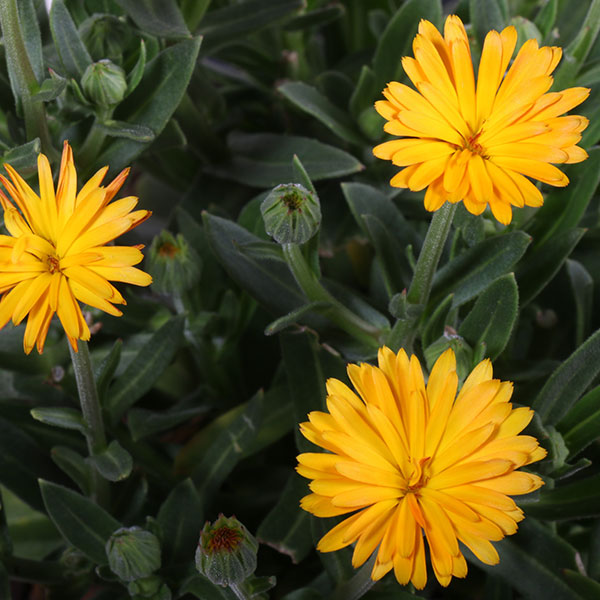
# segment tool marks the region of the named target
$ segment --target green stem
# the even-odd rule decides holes
[[[376,559],[376,551],[371,557],[352,578],[340,585],[334,592],[332,596],[332,600],[357,600],[369,591],[375,582],[371,577],[371,573]]]
[[[107,445],[101,411],[87,343],[82,340],[78,340],[78,351],[74,351],[69,343],[69,347],[76,380],[83,417],[87,427],[87,447],[91,457],[105,450]],[[98,504],[105,505],[108,500],[108,482],[93,468],[93,486],[92,497]]]
[[[239,600],[250,600],[250,598],[239,585],[233,583],[229,585],[229,587],[234,593]]]
[[[380,343],[381,330],[366,321],[347,308],[331,295],[322,285],[307,263],[298,244],[282,244],[284,257],[298,284],[310,301],[321,302],[326,302],[330,307],[323,310],[323,314],[338,326],[357,339],[370,346],[377,347]]]
[[[91,128],[86,138],[80,148],[77,154],[79,163],[85,171],[88,171],[97,157],[107,135],[101,129],[96,126],[97,123],[101,123],[112,117],[113,109],[99,109]]]
[[[22,104],[27,139],[31,140],[37,137],[41,140],[42,151],[51,158],[55,157],[56,153],[51,143],[47,124],[46,115],[43,103],[35,101],[31,97],[39,87],[26,49],[20,25],[16,0],[0,0],[0,18],[6,55],[7,64],[12,77],[16,93]]]
[[[412,304],[426,304],[429,298],[433,278],[450,229],[457,205],[447,202],[433,215],[423,246],[419,255],[412,282],[407,295],[407,301]]]

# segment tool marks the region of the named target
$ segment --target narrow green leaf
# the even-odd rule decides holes
[[[287,31],[301,31],[309,29],[316,29],[339,19],[345,15],[346,9],[344,5],[340,4],[331,4],[323,7],[314,9],[292,18],[285,24],[284,29]]]
[[[259,541],[272,547],[279,552],[288,555],[295,565],[304,559],[312,549],[313,543],[310,527],[310,515],[299,506],[300,499],[309,493],[306,480],[293,473],[288,480],[284,489],[277,503],[271,510],[259,526],[256,535]]]
[[[600,371],[600,329],[591,336],[565,361],[555,370],[534,401],[532,406],[545,424],[554,425],[565,415],[586,390]]]
[[[153,130],[148,126],[110,119],[103,122],[97,122],[94,126],[107,135],[112,137],[123,138],[143,143],[147,143],[153,141],[156,136]]]
[[[600,475],[595,475],[580,480],[555,487],[554,489],[542,489],[538,502],[527,504],[527,512],[532,516],[546,520],[558,520],[588,518],[600,515]]]
[[[483,342],[486,344],[486,356],[493,360],[499,356],[504,349],[510,337],[518,315],[518,290],[514,274],[510,273],[499,278],[486,289],[478,298],[473,308],[462,323],[458,331],[473,347]]]
[[[311,138],[264,133],[256,134],[233,133],[228,136],[228,146],[233,157],[230,164],[209,168],[216,175],[254,187],[269,188],[282,183],[287,183],[296,179],[292,164],[294,155],[298,156],[313,181],[336,178],[356,173],[364,169],[363,165],[351,155],[335,147],[321,143]]]
[[[57,53],[68,77],[80,81],[86,68],[93,62],[85,46],[81,40],[79,34],[71,16],[65,5],[63,0],[54,0],[52,4],[49,17],[51,31]]]
[[[40,480],[39,485],[48,514],[66,540],[81,551],[97,564],[104,565],[108,563],[105,548],[105,544],[112,533],[122,525],[102,508],[87,498],[67,488],[48,481]]]
[[[306,314],[314,311],[319,312],[319,310],[327,308],[330,304],[323,302],[310,302],[273,321],[267,325],[264,331],[265,335],[270,336],[280,332],[285,329],[295,324]]]
[[[87,427],[80,410],[67,407],[39,407],[30,410],[30,412],[33,418],[43,423],[54,426],[78,431],[84,435],[87,433]]]
[[[430,304],[435,305],[449,294],[454,293],[453,306],[459,306],[478,295],[499,277],[510,271],[523,255],[531,240],[528,235],[520,231],[499,235],[485,240],[462,253],[442,267],[436,274],[434,279]]]
[[[189,561],[193,555],[199,539],[199,535],[203,522],[203,509],[201,500],[192,481],[188,478],[180,483],[174,488],[160,507],[157,517],[162,536],[163,564],[169,564]]]
[[[79,453],[65,446],[54,446],[51,451],[50,456],[56,465],[72,479],[78,486],[84,495],[89,496],[92,488],[92,474],[91,467]]]
[[[192,32],[196,30],[211,2],[211,0],[181,0],[180,5],[180,9],[188,28]]]
[[[183,17],[175,0],[117,0],[117,2],[128,14],[140,29],[158,37],[173,38],[189,37],[190,33],[184,21]]]
[[[117,339],[110,351],[104,358],[95,371],[95,376],[98,394],[101,405],[104,405],[107,399],[107,394],[109,385],[120,362],[122,347],[122,340]]]
[[[572,569],[564,569],[562,573],[567,582],[579,595],[583,600],[597,600],[600,596],[600,583]]]
[[[25,176],[37,170],[37,157],[41,150],[41,144],[39,138],[35,139],[22,145],[15,147],[4,153],[0,164],[8,163],[21,174]]]
[[[277,88],[285,97],[302,110],[313,116],[327,127],[341,139],[350,143],[362,146],[365,141],[359,133],[349,115],[333,104],[315,88],[302,82],[287,82],[282,84]]]
[[[154,333],[147,343],[143,346],[122,374],[111,384],[106,405],[114,423],[138,400],[150,389],[171,361],[175,353],[180,347],[183,341],[184,316],[176,316],[168,321]]]
[[[575,260],[567,259],[565,264],[575,302],[575,313],[576,321],[575,342],[577,346],[581,345],[585,339],[589,330],[589,325],[591,321],[593,305],[593,289],[594,283],[593,279],[589,273],[581,263]]]
[[[50,78],[44,80],[38,92],[32,96],[33,101],[48,102],[54,100],[60,95],[67,86],[68,80],[55,73],[52,69],[49,69],[50,74]]]
[[[285,18],[292,15],[304,7],[304,0],[248,0],[241,3],[234,4],[208,12],[201,21],[198,31],[206,37],[204,52],[213,53],[219,48],[228,44],[234,43],[243,38],[251,32],[259,30]]]
[[[37,17],[35,5],[33,0],[18,0],[17,5],[20,25],[28,57],[32,68],[38,83],[41,83],[44,78],[45,74],[44,62],[42,50],[42,44],[40,28]]]
[[[372,69],[368,65],[363,65],[360,74],[358,82],[350,99],[349,104],[350,113],[356,120],[365,109],[372,107],[374,98],[380,90],[376,90],[376,84],[375,75]]]
[[[125,97],[129,96],[136,88],[139,84],[143,76],[146,63],[146,46],[142,38],[140,41],[140,49],[138,59],[132,70],[127,75],[127,87]]]
[[[506,25],[506,17],[503,13],[499,0],[469,0],[469,11],[472,24],[480,46],[482,48],[485,37],[490,30],[502,31]]]
[[[520,293],[521,304],[525,305],[536,297],[539,293],[554,277],[585,233],[584,229],[572,229],[556,235],[551,242],[542,246],[534,246],[531,251],[519,264],[516,270],[516,276]]]
[[[575,455],[585,448],[591,443],[600,437],[600,386],[597,386],[589,392],[570,409],[558,424],[558,428],[563,434],[563,438],[570,451],[571,456]]]
[[[113,440],[103,452],[94,455],[88,458],[91,465],[106,479],[113,482],[121,481],[129,476],[133,467],[133,461],[131,455],[121,446],[117,440]]]
[[[373,60],[373,69],[377,82],[376,89],[382,89],[389,81],[399,81],[403,73],[400,57],[409,55],[412,42],[418,28],[420,19],[426,19],[432,22],[437,26],[441,26],[442,14],[442,8],[440,0],[407,0],[392,17],[379,40]]]
[[[167,47],[146,64],[142,80],[136,88],[119,106],[115,116],[131,125],[139,125],[150,128],[157,137],[163,130],[180,102],[189,83],[196,61],[202,38],[193,38]],[[96,169],[109,163],[114,171],[127,167],[150,143],[131,139],[119,138],[112,142],[96,159]]]
[[[44,450],[38,446],[34,440],[20,428],[7,419],[0,418],[0,482],[22,500],[37,510],[44,510],[37,482],[38,477],[50,476],[54,479],[66,481],[60,470],[51,461]]]
[[[220,433],[207,450],[192,474],[193,479],[198,485],[204,504],[220,486],[230,473],[253,441],[258,433],[263,412],[263,395],[262,390],[250,400],[239,415],[227,426]]]
[[[544,40],[548,37],[555,23],[558,10],[558,0],[548,0],[543,4],[535,18],[534,22],[542,34]]]

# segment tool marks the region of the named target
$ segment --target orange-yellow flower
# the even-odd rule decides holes
[[[492,542],[514,533],[524,514],[509,496],[529,493],[544,484],[539,476],[515,469],[541,459],[547,454],[534,437],[519,435],[534,414],[528,407],[511,408],[512,383],[492,378],[492,365],[488,359],[478,364],[465,381],[457,396],[456,357],[450,348],[436,361],[426,385],[418,359],[400,350],[397,355],[386,347],[379,349],[379,366],[349,364],[348,375],[359,395],[337,379],[327,381],[327,412],[312,411],[300,430],[306,438],[329,452],[299,454],[297,472],[311,480],[312,493],[301,500],[302,507],[318,517],[329,517],[353,513],[323,536],[317,547],[322,552],[334,551],[354,543],[353,566],[360,566],[378,549],[371,577],[377,581],[392,569],[401,585],[410,581],[420,590],[426,583],[425,538],[428,544],[434,573],[441,584],[447,586],[453,576],[464,577],[468,569],[458,542],[468,546],[481,561],[492,565],[500,560]]]
[[[109,242],[144,221],[151,213],[146,210],[131,211],[137,205],[137,197],[127,197],[110,203],[121,187],[129,172],[127,168],[105,187],[100,185],[109,167],[102,168],[77,192],[77,178],[71,147],[65,142],[56,191],[48,159],[42,153],[38,157],[39,196],[10,165],[6,165],[11,181],[0,174],[0,180],[13,200],[14,204],[0,191],[0,202],[4,210],[4,222],[9,234],[0,236],[0,329],[11,319],[16,326],[28,315],[24,338],[24,351],[29,354],[35,344],[41,354],[52,317],[56,313],[73,348],[77,351],[77,339],[89,340],[90,333],[77,300],[116,316],[123,314],[113,304],[125,304],[123,297],[109,281],[119,281],[144,286],[151,284],[151,277],[133,266],[142,260],[141,246],[106,246]]]
[[[451,15],[446,19],[443,38],[431,22],[422,20],[413,43],[414,58],[404,57],[401,64],[417,91],[401,83],[391,81],[383,93],[387,100],[375,102],[376,109],[387,121],[384,130],[403,139],[386,142],[374,148],[374,155],[404,168],[391,179],[392,186],[419,191],[426,188],[425,209],[436,211],[447,201],[454,203],[462,201],[469,212],[480,215],[488,204],[496,219],[505,224],[511,223],[512,206],[542,206],[543,195],[528,177],[553,186],[566,186],[569,181],[565,174],[550,163],[577,163],[587,158],[587,153],[576,145],[589,121],[581,116],[561,116],[585,100],[589,94],[589,88],[575,87],[559,92],[547,93],[553,82],[551,75],[563,54],[559,47],[540,47],[534,38],[524,43],[510,68],[506,71],[517,43],[517,32],[513,26],[487,33],[475,81],[469,43],[463,24],[457,16]]]

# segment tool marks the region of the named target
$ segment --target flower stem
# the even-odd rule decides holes
[[[332,596],[332,600],[357,600],[369,591],[375,582],[371,577],[371,573],[376,559],[376,551],[371,557],[352,578],[345,582],[337,588]]]
[[[98,109],[96,116],[89,132],[78,152],[78,159],[83,168],[88,172],[92,166],[95,159],[99,154],[100,149],[106,137],[105,132],[95,125],[113,117],[112,116],[113,109]]]
[[[284,257],[298,284],[310,301],[326,302],[330,307],[323,309],[323,314],[338,326],[357,339],[370,346],[375,347],[379,346],[382,331],[357,315],[342,304],[325,289],[307,263],[298,244],[282,244]]]
[[[457,204],[446,202],[433,216],[416,265],[414,276],[407,295],[407,301],[412,304],[426,304],[429,298],[433,278],[447,238],[457,206]]]
[[[233,592],[239,600],[249,600],[249,597],[239,585],[232,583],[228,585],[230,586],[229,587]]]
[[[33,100],[32,96],[37,90],[39,86],[29,59],[21,30],[16,0],[0,0],[0,18],[8,68],[12,76],[12,82],[17,96],[16,101],[20,100],[22,105],[27,139],[30,140],[39,137],[43,153],[52,157],[56,154],[51,142],[43,103]]]
[[[87,427],[87,445],[90,456],[94,456],[106,449],[106,439],[99,401],[88,348],[87,341],[78,340],[78,351],[74,351],[69,343],[69,347],[76,380],[83,417]],[[108,502],[108,482],[93,468],[92,497],[97,503],[102,505]]]

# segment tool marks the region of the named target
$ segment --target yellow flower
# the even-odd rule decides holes
[[[106,246],[109,242],[144,221],[151,213],[145,209],[131,212],[138,202],[136,197],[127,197],[109,204],[121,187],[129,172],[127,168],[105,187],[100,185],[109,167],[102,168],[77,192],[77,178],[71,147],[65,141],[56,192],[48,159],[42,154],[38,155],[39,197],[10,165],[5,165],[12,182],[0,174],[0,179],[17,207],[0,191],[0,202],[4,210],[4,224],[10,235],[0,235],[0,329],[11,319],[16,326],[28,315],[24,339],[24,351],[29,354],[35,344],[41,354],[52,317],[57,314],[73,348],[77,351],[77,339],[89,340],[90,333],[77,300],[116,316],[123,314],[112,304],[125,304],[123,297],[109,281],[119,281],[144,286],[151,284],[151,277],[133,266],[142,260],[141,246]]]
[[[553,163],[575,163],[585,160],[587,153],[577,145],[589,120],[581,116],[560,116],[587,99],[589,88],[575,87],[559,92],[547,93],[553,82],[551,75],[563,54],[559,47],[539,47],[533,38],[524,43],[504,77],[517,41],[517,32],[513,26],[487,33],[475,82],[468,39],[462,21],[453,14],[446,19],[443,38],[431,22],[422,20],[413,43],[414,58],[404,57],[401,64],[418,91],[397,82],[390,82],[384,92],[387,101],[377,101],[374,108],[386,119],[385,132],[404,138],[386,142],[374,148],[374,155],[404,168],[391,179],[392,186],[419,191],[426,188],[425,209],[436,211],[447,201],[454,203],[462,200],[469,213],[480,214],[489,205],[496,219],[505,224],[511,223],[512,206],[542,206],[544,197],[528,177],[555,186],[567,186],[568,178]]]
[[[434,573],[441,584],[447,586],[453,576],[464,577],[468,570],[458,542],[464,543],[483,563],[494,564],[500,560],[492,542],[514,533],[523,514],[509,495],[529,493],[544,484],[539,476],[515,469],[541,459],[547,454],[534,437],[519,435],[534,414],[528,407],[511,408],[512,383],[493,379],[490,360],[481,361],[467,378],[457,396],[456,357],[450,348],[436,361],[426,386],[418,359],[401,350],[397,355],[385,346],[379,350],[379,367],[366,364],[348,366],[348,374],[360,397],[340,381],[331,378],[327,383],[327,413],[314,411],[300,427],[305,438],[330,452],[299,454],[297,472],[310,479],[311,494],[303,498],[300,505],[315,516],[326,517],[355,513],[330,530],[320,541],[316,549],[326,553],[356,543],[352,561],[357,568],[379,547],[371,576],[376,581],[392,569],[401,585],[410,581],[421,590],[427,583],[424,534],[428,544]]]

